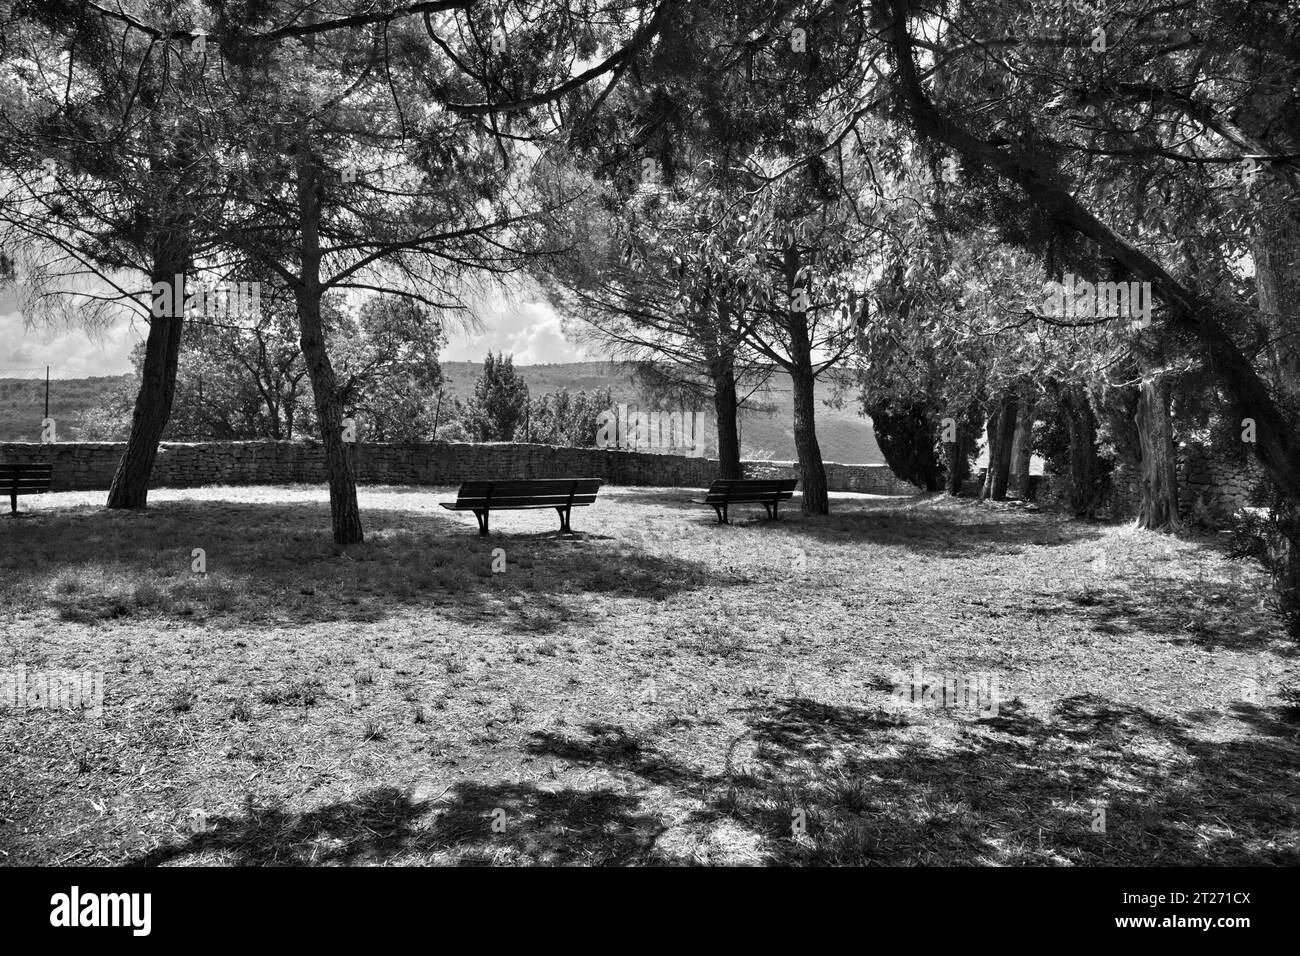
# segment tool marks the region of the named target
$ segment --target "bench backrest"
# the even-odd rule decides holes
[[[47,492],[52,482],[52,463],[0,463],[0,495],[20,495]]]
[[[718,479],[711,484],[706,499],[707,504],[740,503],[747,503],[790,499],[799,479]]]
[[[526,479],[491,481],[470,481],[462,484],[457,495],[457,505],[461,508],[505,508],[527,506],[555,506],[559,507],[589,505],[593,503],[604,479],[594,478],[571,479]]]

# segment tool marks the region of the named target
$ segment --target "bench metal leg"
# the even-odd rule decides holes
[[[11,502],[11,515],[15,516],[18,514],[17,503],[17,494],[15,492],[10,494]]]
[[[728,513],[728,508],[726,504],[720,506],[715,504],[713,506],[717,515],[719,523],[729,524]]]
[[[486,510],[473,510],[478,521],[480,530],[480,536],[486,536],[489,532],[489,525],[488,520],[489,512]]]
[[[571,516],[571,507],[565,507],[555,506],[560,518],[560,532],[564,534],[571,534],[570,520]]]

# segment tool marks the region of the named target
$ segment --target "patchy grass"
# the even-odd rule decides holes
[[[1296,647],[1285,639],[1259,568],[1227,562],[1213,537],[1175,539],[967,501],[834,496],[832,516],[767,522],[745,513],[729,528],[673,489],[605,489],[596,506],[575,513],[576,537],[560,538],[553,513],[494,515],[494,535],[480,540],[473,518],[436,509],[455,489],[363,488],[367,543],[341,551],[331,546],[324,490],[300,486],[157,491],[147,514],[106,513],[89,493],[24,499],[33,516],[0,523],[0,669],[104,671],[103,716],[0,709],[0,862],[52,864],[627,863],[648,864],[1296,864],[1300,808]],[[977,673],[998,678],[997,710],[922,707],[896,699],[917,666],[930,688]],[[506,572],[492,574],[492,549],[506,549]],[[193,549],[205,550],[207,574],[192,572]]]

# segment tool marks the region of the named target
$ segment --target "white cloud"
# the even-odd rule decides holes
[[[578,345],[564,337],[561,318],[546,302],[509,303],[498,300],[486,308],[481,316],[483,330],[451,334],[443,358],[448,361],[482,361],[488,351],[512,354],[516,365],[525,365],[584,361],[587,357]]]
[[[123,374],[132,371],[130,356],[135,343],[144,336],[146,330],[143,324],[124,318],[93,338],[82,329],[61,327],[27,328],[20,314],[15,311],[0,311],[0,377],[22,378],[43,376],[45,365],[50,366],[50,375],[55,378],[74,378]]]

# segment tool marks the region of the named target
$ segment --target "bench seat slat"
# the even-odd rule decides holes
[[[471,510],[480,508],[511,510],[530,507],[566,507],[571,503],[568,496],[498,498],[495,494],[491,499],[479,498],[464,499],[459,497],[454,504],[454,510]],[[574,507],[592,505],[598,496],[592,494],[583,496],[575,496],[571,502]]]
[[[716,481],[710,485],[710,491],[722,492],[726,491],[777,490],[793,490],[797,484],[798,479],[789,479],[787,480],[722,480]]]
[[[501,498],[494,496],[490,499],[478,498],[462,499],[458,498],[456,503],[460,507],[483,507],[495,509],[506,509],[529,506],[564,507],[570,503],[570,498],[565,496],[518,497]],[[574,506],[589,505],[595,501],[596,495],[573,496],[572,502]]]
[[[462,485],[461,494],[466,495],[484,496],[491,488],[492,497],[554,495],[567,494],[572,490],[589,493],[596,491],[601,483],[601,479],[571,479],[567,480],[541,479],[536,481],[513,480],[494,482],[473,482]]]
[[[743,487],[733,487],[725,489],[710,489],[711,494],[720,496],[729,494],[733,497],[743,494],[761,494],[790,493],[794,490],[790,488],[775,487],[777,486],[756,488],[741,486]]]

